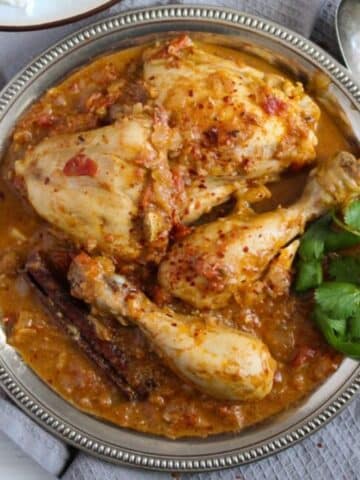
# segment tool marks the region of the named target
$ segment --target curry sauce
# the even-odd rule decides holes
[[[39,218],[14,189],[13,182],[13,166],[15,161],[23,156],[25,150],[37,144],[45,137],[59,133],[80,132],[109,124],[109,111],[116,110],[117,102],[133,104],[141,101],[143,92],[136,76],[143,47],[137,47],[101,58],[75,72],[63,82],[43,95],[18,122],[4,161],[3,178],[0,183],[0,305],[9,343],[16,349],[27,364],[57,393],[83,411],[123,427],[173,438],[188,436],[205,437],[212,434],[239,431],[291,406],[317,387],[336,370],[343,358],[328,346],[311,319],[312,296],[283,295],[277,298],[259,291],[261,284],[251,286],[242,292],[241,304],[233,302],[214,313],[215,319],[259,337],[267,344],[278,365],[273,388],[270,394],[262,400],[250,402],[234,402],[212,399],[176,377],[152,351],[143,334],[136,328],[131,326],[114,329],[112,340],[122,348],[130,348],[137,359],[137,376],[148,370],[155,372],[156,385],[146,400],[128,401],[97,367],[84,355],[48,314],[23,276],[22,269],[26,258],[33,246],[48,244],[61,235]],[[350,150],[350,146],[329,114],[322,110],[318,131],[317,155],[319,159],[330,156],[342,149]],[[263,202],[259,208],[268,209],[276,205],[286,205],[296,199],[303,187],[307,172],[287,173],[282,180],[271,186],[273,197]],[[202,44],[203,49],[238,62],[244,62],[263,71],[284,74],[264,61],[247,54],[230,49]],[[144,271],[131,273],[144,282],[144,289],[156,301],[163,302],[150,287],[154,279],[154,271]],[[184,305],[170,304],[175,309],[186,309]]]

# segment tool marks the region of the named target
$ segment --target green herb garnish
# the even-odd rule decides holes
[[[303,292],[309,289],[309,288],[313,288],[321,284],[323,277],[322,264],[320,260],[313,260],[305,261],[300,259],[297,266],[297,274],[295,282],[295,290],[298,292]]]
[[[297,274],[295,282],[295,290],[298,292],[303,292],[309,289],[319,286],[323,280],[322,265],[323,260],[326,253],[350,247],[355,245],[360,244],[360,237],[348,231],[336,231],[334,228],[333,213],[331,212],[311,224],[301,239],[298,255]]]
[[[360,244],[360,200],[355,200],[345,207],[341,220],[337,212],[330,212],[312,224],[302,238],[298,253],[297,274],[295,282],[295,291],[302,292],[315,287],[315,308],[313,314],[314,319],[328,342],[333,348],[349,356],[360,359],[360,258],[348,255],[341,255],[329,259],[326,276],[331,280],[325,282],[323,264],[327,253],[337,251]]]
[[[348,282],[360,285],[360,258],[355,257],[351,256],[342,256],[331,259],[329,265],[329,276],[337,282]]]
[[[349,321],[344,318],[342,319],[333,319],[329,318],[328,314],[318,307],[316,307],[314,311],[314,319],[328,342],[333,348],[347,355],[360,360],[360,346],[359,337],[352,337],[351,330],[347,328],[350,321],[354,322],[356,317]]]
[[[351,317],[358,311],[360,311],[360,288],[352,283],[338,282],[325,282],[315,290],[315,299],[318,306],[331,317],[338,319]]]
[[[331,215],[328,214],[313,223],[303,235],[298,252],[299,261],[297,267],[297,274],[295,284],[295,291],[302,292],[319,285],[322,281],[322,260],[324,255],[325,245],[325,240],[331,221]]]
[[[359,235],[355,234],[352,232],[341,230],[335,230],[332,226],[329,230],[325,240],[325,251],[326,253],[335,251],[347,248],[360,244],[360,239]]]
[[[344,220],[345,224],[351,228],[352,230],[360,233],[360,201],[356,200],[347,205],[344,211]]]

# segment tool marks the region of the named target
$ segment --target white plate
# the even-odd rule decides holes
[[[83,16],[87,16],[116,2],[116,0],[32,0],[23,3],[29,3],[28,8],[22,8],[5,5],[0,3],[0,29],[7,29],[11,30],[22,29],[32,29],[41,27],[45,27],[56,24],[65,23],[74,20]]]

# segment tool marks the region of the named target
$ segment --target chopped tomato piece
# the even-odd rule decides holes
[[[50,127],[54,125],[56,123],[57,119],[53,114],[45,113],[41,114],[36,118],[36,123],[41,127]]]
[[[218,292],[223,291],[225,287],[224,280],[224,271],[222,265],[217,262],[216,259],[202,255],[197,257],[193,258],[193,265],[195,274],[202,277],[207,280],[208,288],[213,291]]]
[[[287,108],[287,104],[283,101],[280,99],[276,97],[268,94],[262,104],[262,108],[270,115],[278,115],[285,111]]]
[[[175,240],[179,240],[183,238],[191,233],[193,229],[192,227],[189,227],[182,223],[176,223],[173,227],[171,233],[172,238]]]
[[[193,45],[191,40],[189,36],[185,34],[179,37],[178,37],[170,42],[168,49],[168,53],[171,55],[177,55],[179,51],[185,48],[189,47]]]
[[[185,34],[172,40],[162,48],[158,51],[153,54],[151,58],[155,59],[160,58],[179,57],[180,52],[184,49],[193,46],[193,43],[188,35]]]
[[[293,360],[292,361],[292,366],[296,368],[301,366],[306,363],[309,359],[313,358],[316,354],[316,350],[310,347],[306,346],[300,346]]]
[[[98,168],[96,162],[94,161],[83,153],[80,152],[76,155],[67,161],[63,169],[63,173],[67,176],[87,176],[94,177],[96,174]]]

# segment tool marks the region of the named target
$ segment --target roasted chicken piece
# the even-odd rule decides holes
[[[352,196],[360,193],[360,161],[350,154],[343,152],[324,162],[311,172],[302,196],[297,202],[288,208],[281,208],[261,214],[249,213],[245,214],[239,213],[196,228],[194,232],[173,246],[165,260],[161,264],[159,270],[159,281],[161,286],[177,297],[199,308],[217,308],[226,305],[232,296],[244,287],[249,288],[253,282],[261,278],[272,259],[279,253],[282,248],[303,232],[307,222],[322,214],[333,205],[345,202]]]
[[[194,384],[201,390],[215,397],[233,400],[252,400],[261,399],[269,393],[272,387],[276,364],[267,347],[261,340],[246,333],[227,327],[204,322],[195,316],[181,315],[169,309],[160,309],[124,277],[116,274],[112,262],[104,257],[92,258],[83,252],[75,258],[70,268],[68,277],[71,285],[73,295],[115,316],[125,317],[136,324],[145,334],[156,351],[170,368],[180,376]]]
[[[292,279],[292,266],[300,243],[300,239],[295,239],[288,245],[282,248],[277,256],[271,261],[264,277],[262,280],[273,297],[287,295],[290,290]],[[241,292],[240,297],[241,299]]]
[[[166,120],[157,115],[155,119],[143,112],[121,120],[114,125],[78,134],[69,134],[49,137],[28,152],[24,158],[15,164],[15,173],[23,178],[28,199],[39,215],[69,234],[89,249],[96,247],[105,252],[128,259],[137,258],[141,250],[145,227],[149,230],[147,241],[155,248],[156,242],[161,244],[171,225],[172,202],[171,197],[172,180],[167,161],[167,145],[170,140]],[[137,229],[136,220],[142,217],[141,225]]]
[[[156,103],[164,107],[170,113],[170,124],[180,129],[182,144],[178,151],[172,152],[172,156],[191,170],[203,175],[242,174],[248,178],[263,177],[273,177],[290,166],[297,168],[314,160],[317,141],[316,132],[320,111],[315,102],[305,93],[300,83],[295,84],[281,76],[262,72],[238,61],[225,59],[202,50],[187,36],[182,36],[159,46],[147,49],[144,54],[144,77],[151,96]]]
[[[170,230],[178,223],[192,221],[226,199],[237,189],[244,190],[248,188],[243,180],[204,177],[185,185],[181,184],[180,192],[175,187],[177,175],[170,170],[167,157],[169,145],[173,144],[174,136],[167,123],[166,113],[156,108],[153,113],[141,112],[123,118],[113,125],[82,133],[53,136],[43,141],[27,153],[24,158],[16,162],[15,171],[18,178],[22,179],[25,194],[38,214],[68,234],[89,251],[96,249],[124,260],[133,260],[141,257],[147,260],[158,260],[165,250]]]
[[[122,348],[116,341],[118,333],[123,334],[125,327],[115,324],[113,329],[89,313],[86,309],[84,304],[73,298],[65,287],[62,276],[52,265],[52,255],[56,256],[56,252],[50,252],[50,261],[43,252],[34,251],[30,255],[25,266],[27,279],[56,324],[62,329],[85,354],[108,378],[122,393],[129,400],[140,400],[148,397],[149,393],[154,389],[158,382],[158,367],[155,372],[151,365],[144,365],[144,359],[139,357],[133,345]],[[141,369],[142,375],[137,374]]]

